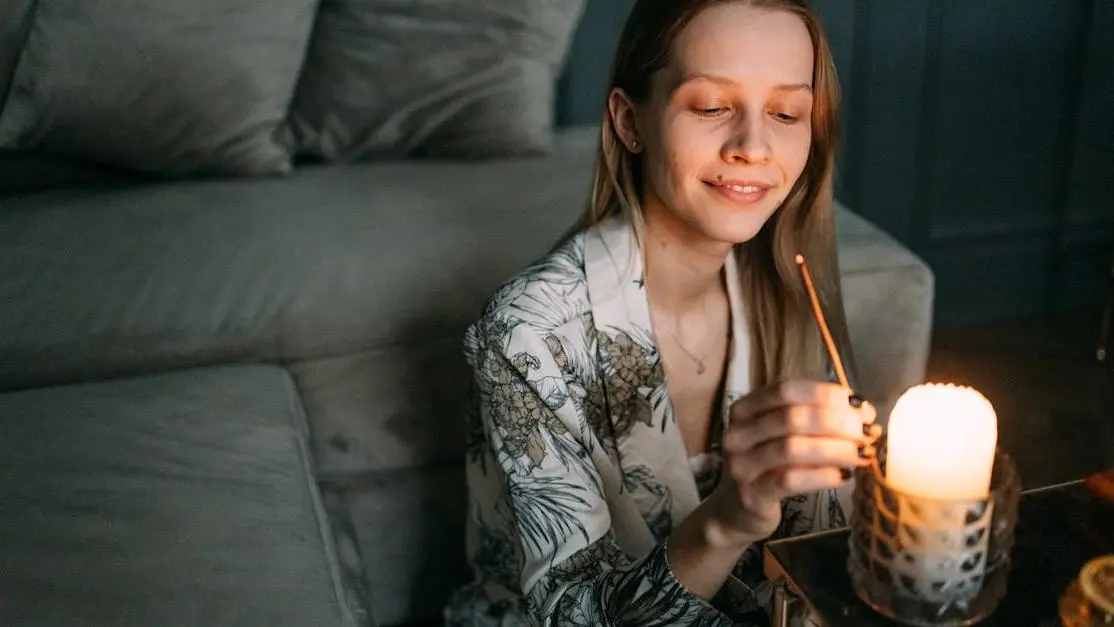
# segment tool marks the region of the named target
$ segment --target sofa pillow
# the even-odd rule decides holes
[[[0,3],[0,110],[4,103],[15,67],[16,60],[25,40],[27,27],[33,0],[6,0]]]
[[[230,174],[280,173],[291,169],[292,142],[283,136],[285,119],[312,28],[315,0],[192,0],[185,2],[134,0],[53,0],[36,3],[27,40],[18,61],[7,102],[0,116],[0,148],[39,149],[137,169],[167,173],[207,173]]]
[[[584,6],[583,0],[323,0],[291,114],[291,122],[299,148],[307,154],[328,160],[412,157],[479,158],[542,154],[551,150],[556,81]]]

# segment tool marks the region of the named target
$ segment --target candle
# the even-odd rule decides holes
[[[997,419],[991,403],[980,393],[972,388],[938,384],[927,384],[912,387],[900,397],[891,413],[887,429],[886,477],[893,489],[927,498],[977,500],[988,496],[997,441]]]

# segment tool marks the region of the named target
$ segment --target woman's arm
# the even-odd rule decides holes
[[[520,573],[518,584],[525,596],[528,613],[539,623],[559,627],[589,624],[612,625],[738,625],[708,601],[722,586],[750,539],[727,534],[714,525],[714,502],[703,505],[678,526],[669,540],[637,560],[628,559],[616,542],[600,474],[592,461],[589,448],[598,444],[573,401],[556,360],[536,331],[527,325],[503,326],[496,324],[470,338],[469,358],[475,370],[486,457],[496,463],[485,465],[486,485],[501,485],[500,493],[489,500],[477,520],[508,516],[518,546]],[[498,482],[488,473],[499,473]]]
[[[738,533],[728,529],[720,522],[726,518],[719,510],[723,508],[720,503],[721,493],[715,492],[704,501],[684,520],[673,530],[669,538],[667,555],[669,564],[678,582],[686,589],[706,599],[712,599],[731,575],[746,549],[753,543],[763,539]]]

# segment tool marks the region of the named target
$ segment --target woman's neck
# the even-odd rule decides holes
[[[647,288],[656,309],[671,316],[678,324],[692,315],[700,315],[709,300],[726,293],[721,271],[732,247],[730,243],[712,241],[702,236],[662,205],[660,200],[651,197],[644,200],[643,211],[645,225],[643,239]]]

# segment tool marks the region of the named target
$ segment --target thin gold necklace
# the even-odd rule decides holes
[[[666,331],[673,339],[677,347],[696,364],[696,375],[703,375],[706,371],[705,361],[711,353],[715,350],[715,345],[711,348],[702,356],[698,356],[685,347],[677,333],[672,328],[667,328]],[[705,299],[702,304],[703,312],[703,317],[707,319],[707,300]],[[675,323],[674,327],[678,326]]]
[[[706,371],[704,360],[710,355],[714,348],[708,350],[702,357],[698,357],[688,350],[683,344],[678,336],[671,330],[666,330],[673,338],[677,347],[681,349],[686,355],[696,363],[696,375],[703,375]]]

